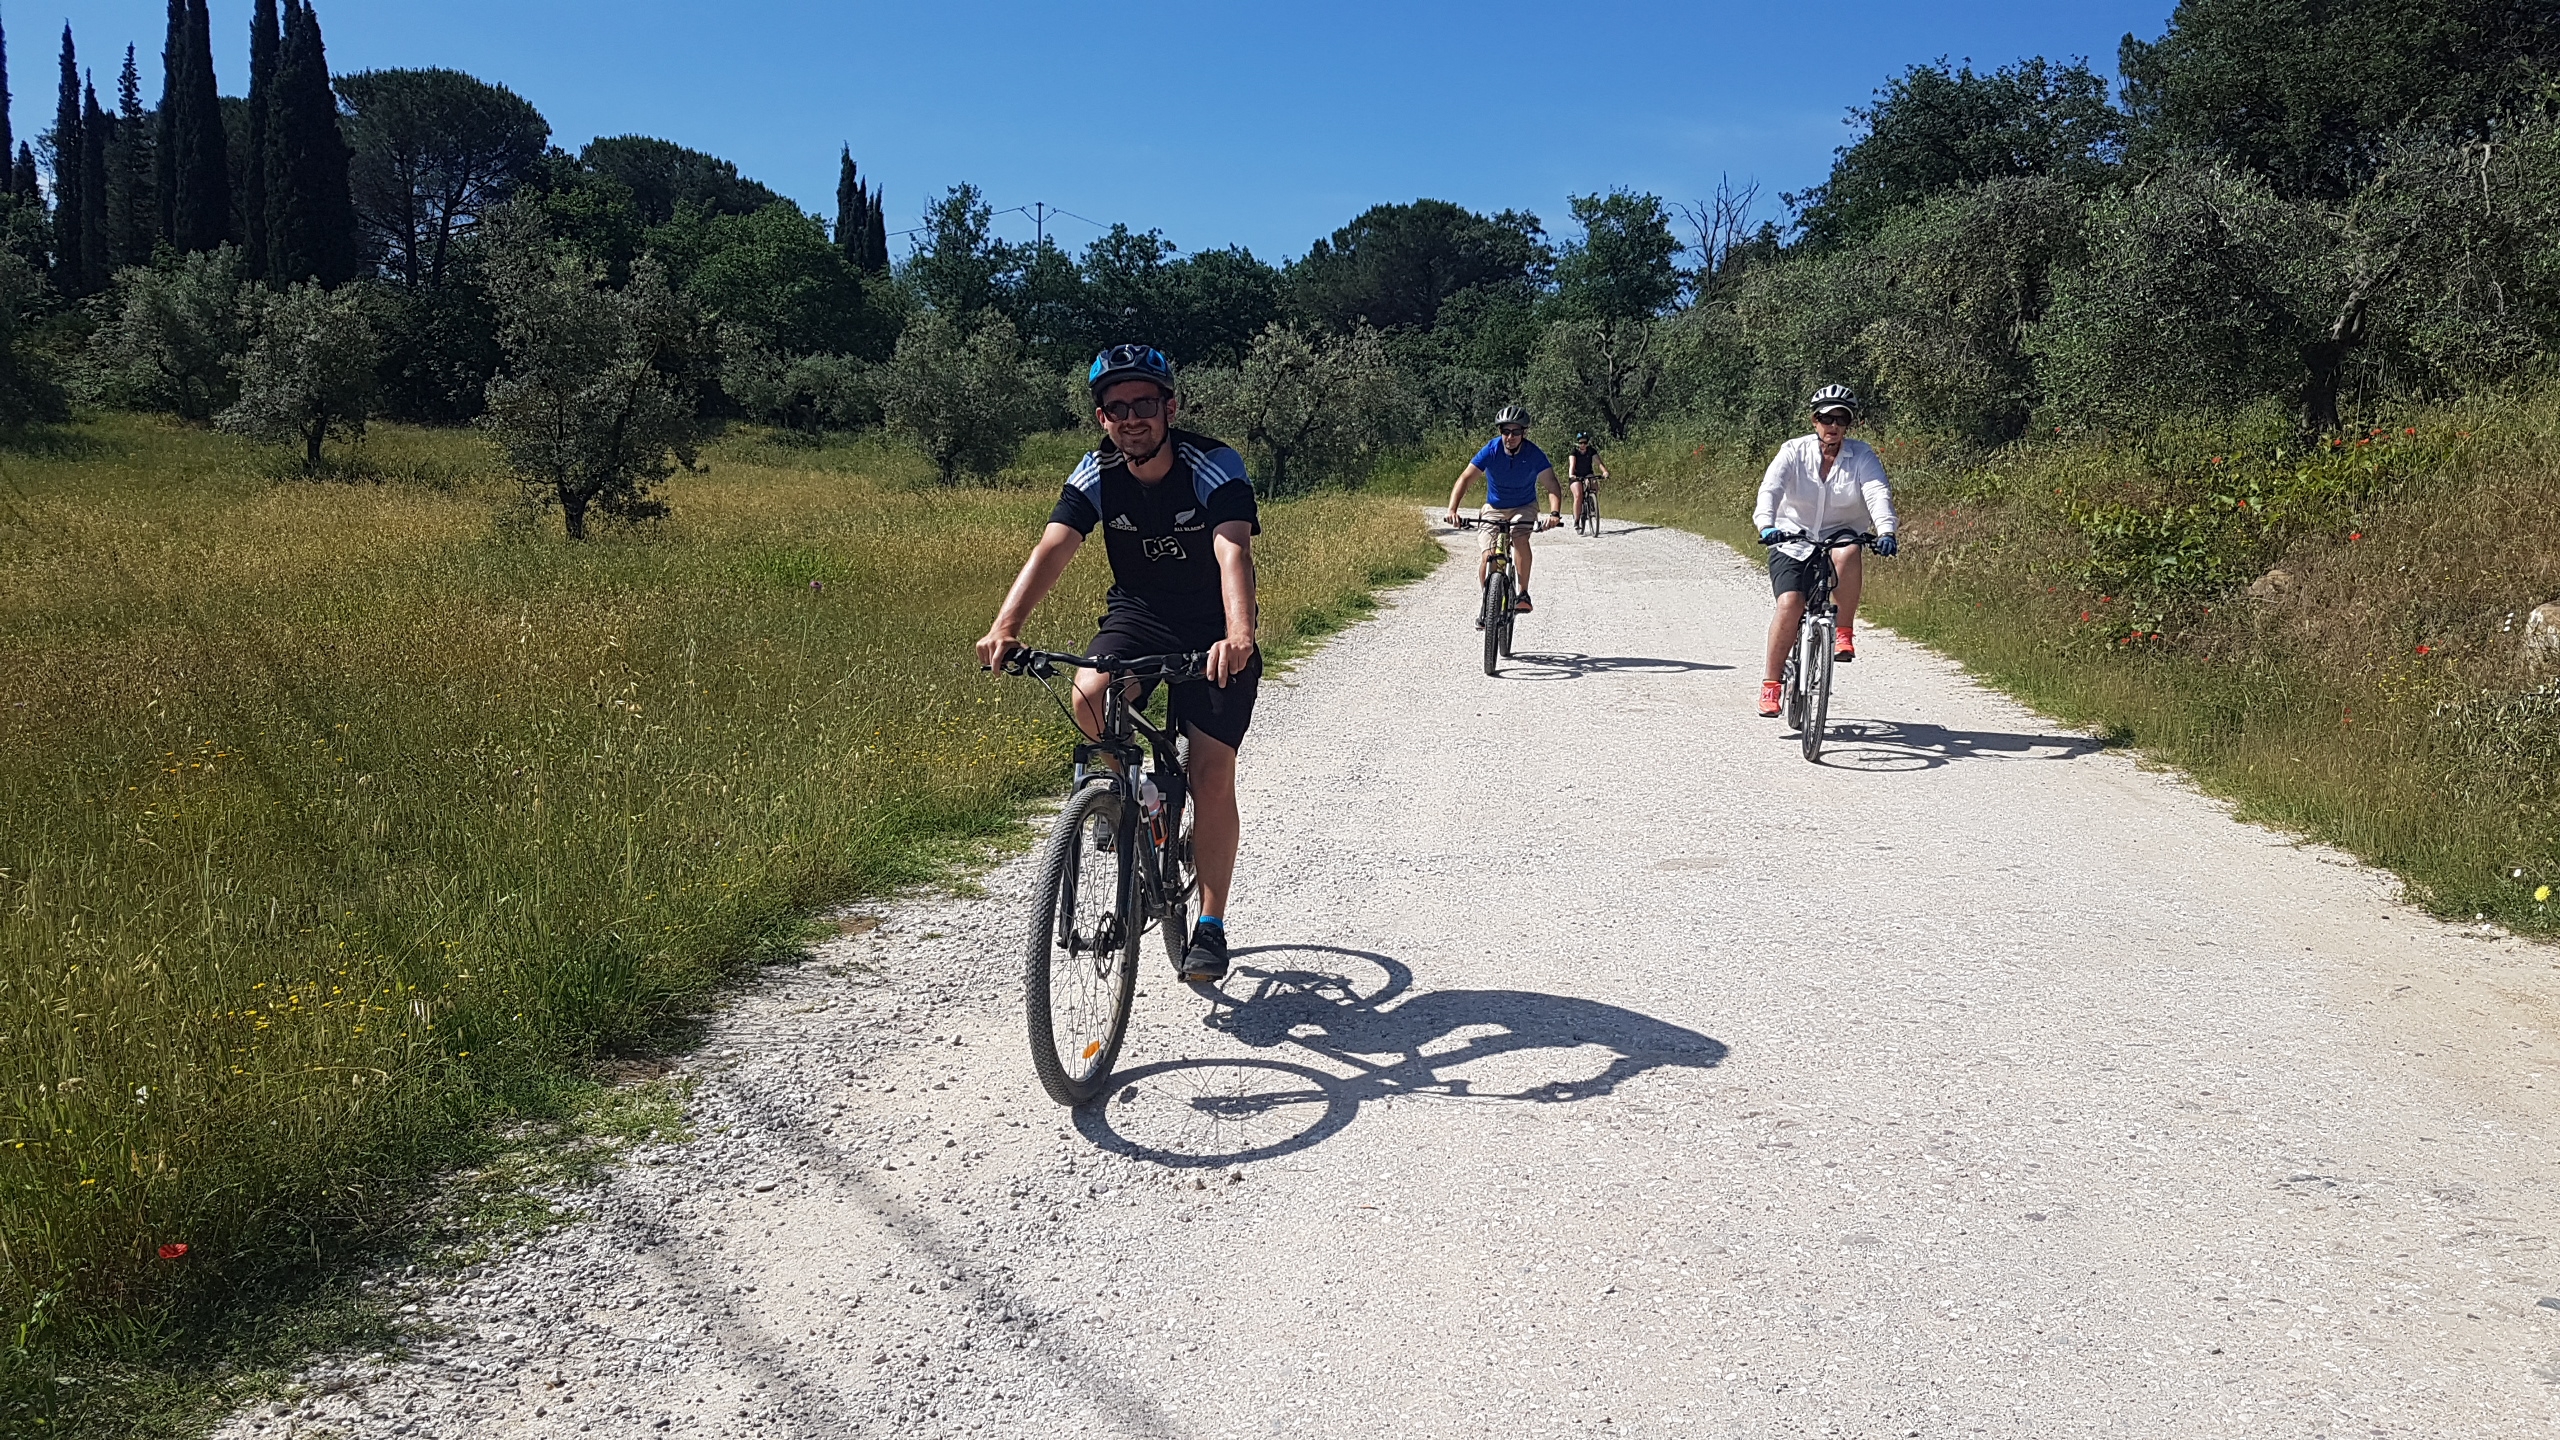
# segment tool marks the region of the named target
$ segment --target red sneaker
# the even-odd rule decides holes
[[[1837,628],[1834,655],[1835,663],[1852,663],[1856,657],[1854,637],[1852,630],[1847,626]]]
[[[1758,712],[1762,717],[1773,717],[1779,715],[1781,709],[1782,691],[1781,682],[1770,680],[1763,682],[1761,687]]]

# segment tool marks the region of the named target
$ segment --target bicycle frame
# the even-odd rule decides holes
[[[1188,793],[1188,775],[1182,765],[1176,735],[1149,720],[1131,696],[1131,689],[1158,681],[1172,682],[1180,678],[1158,666],[1156,673],[1127,678],[1114,671],[1104,689],[1104,711],[1098,735],[1074,746],[1072,794],[1099,778],[1127,801],[1124,810],[1132,830],[1146,822],[1137,778],[1150,764],[1163,792],[1162,805],[1146,843],[1137,847],[1138,864],[1132,874],[1143,887],[1150,922],[1188,894],[1169,892],[1164,876],[1180,872],[1179,837],[1167,819],[1179,816]],[[1058,666],[1101,669],[1086,657],[1024,651],[1014,664],[1045,682]],[[1190,657],[1194,671],[1202,657]],[[1094,763],[1106,759],[1119,762],[1115,765]]]

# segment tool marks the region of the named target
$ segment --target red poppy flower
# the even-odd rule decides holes
[[[2249,501],[2244,497],[2237,501],[2238,508],[2249,508]]]
[[[2080,620],[2085,623],[2092,618],[2090,612],[2084,610],[2080,615]]]
[[[2351,542],[2360,542],[2362,538],[2360,531],[2355,531],[2350,534],[2349,538]]]
[[[158,1257],[165,1261],[174,1261],[184,1257],[188,1253],[190,1248],[187,1244],[174,1242],[158,1246]]]
[[[2404,429],[2404,436],[2413,437],[2417,435],[2417,430],[2413,427],[2408,427]]]
[[[2430,646],[2423,644],[2416,646],[2416,654],[2423,656],[2429,654],[2431,650]]]

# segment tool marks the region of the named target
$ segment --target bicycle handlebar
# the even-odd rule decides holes
[[[1828,539],[1816,540],[1813,536],[1800,532],[1778,532],[1762,538],[1759,542],[1768,547],[1795,542],[1811,543],[1826,548],[1842,545],[1853,545],[1871,550],[1880,537],[1873,532],[1848,533],[1836,532]]]
[[[1491,519],[1480,516],[1461,516],[1455,523],[1458,528],[1518,529],[1522,528],[1539,529],[1550,522],[1541,517],[1515,517],[1504,519]]]
[[[1208,657],[1206,651],[1136,657],[1114,662],[1077,654],[1040,651],[1017,646],[1000,659],[998,668],[1011,675],[1027,674],[1046,679],[1060,667],[1094,670],[1114,674],[1125,680],[1179,682],[1203,677]]]

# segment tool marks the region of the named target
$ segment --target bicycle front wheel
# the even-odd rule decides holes
[[[1586,494],[1577,510],[1577,532],[1596,537],[1600,532],[1600,515],[1596,495]]]
[[[1834,668],[1831,626],[1823,625],[1809,631],[1811,643],[1808,656],[1804,722],[1801,728],[1801,741],[1804,757],[1810,762],[1819,762],[1824,743],[1828,704]]]
[[[1511,592],[1508,574],[1497,571],[1489,580],[1484,592],[1483,671],[1488,676],[1496,675],[1510,620]]]
[[[1798,645],[1788,652],[1783,663],[1782,676],[1781,713],[1782,723],[1792,729],[1800,726],[1803,714],[1803,678],[1801,666],[1803,648],[1800,640]]]
[[[1059,1104],[1078,1105],[1106,1091],[1133,1003],[1139,936],[1134,851],[1140,840],[1125,798],[1107,782],[1097,780],[1069,799],[1050,836],[1032,916],[1026,959],[1026,1009],[1033,1068],[1044,1090]]]

